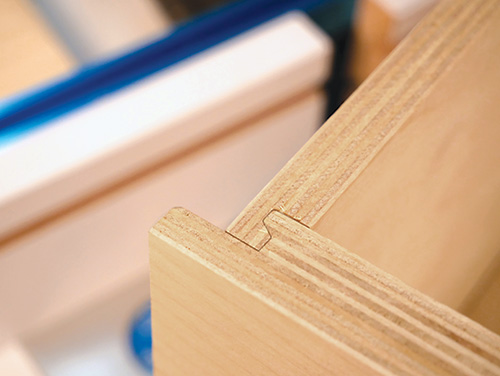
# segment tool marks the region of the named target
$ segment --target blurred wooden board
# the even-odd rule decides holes
[[[353,34],[352,49],[349,70],[351,77],[356,85],[360,85],[403,39],[410,31],[436,4],[439,0],[358,0],[356,7]]]
[[[301,224],[278,212],[272,212],[264,221],[272,236],[259,252],[184,209],[174,209],[150,231],[151,282],[155,376],[193,374],[216,375],[291,375],[475,375],[500,375],[500,338],[479,325],[407,286]]]
[[[34,6],[27,0],[1,0],[0,5],[0,98],[23,91],[64,74],[70,71],[74,65],[73,59],[65,49],[63,45],[50,30]]]
[[[82,63],[92,63],[99,61],[107,60],[132,51],[162,37],[173,25],[168,14],[162,10],[157,0],[96,0],[73,1],[61,0],[30,0],[35,2],[39,8],[51,22],[53,27],[77,60]]]

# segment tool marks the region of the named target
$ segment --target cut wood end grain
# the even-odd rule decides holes
[[[401,282],[285,215],[274,211],[264,220],[273,238],[259,252],[184,209],[173,209],[151,229],[151,282],[155,369],[157,375],[190,373],[217,374],[305,374],[447,374],[451,375],[500,374],[500,338],[472,321],[408,287]]]

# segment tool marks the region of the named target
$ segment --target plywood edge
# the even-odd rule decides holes
[[[249,375],[264,374],[328,375],[335,368],[339,374],[369,374],[392,375],[338,341],[332,340],[319,331],[304,318],[289,308],[296,302],[294,288],[288,289],[288,294],[283,292],[284,282],[279,279],[279,272],[262,262],[263,256],[244,243],[184,209],[174,208],[150,230],[151,283],[154,363],[155,375],[200,374],[208,375],[235,374]]]
[[[165,375],[170,364],[185,372],[201,371],[195,367],[203,365],[211,369],[207,374],[239,371],[251,374],[265,370],[269,374],[286,374],[293,369],[294,374],[339,374],[392,374],[500,374],[500,338],[470,320],[422,295],[282,213],[274,211],[265,219],[265,224],[273,236],[260,252],[184,209],[175,208],[150,231],[152,314],[156,373]],[[173,358],[188,361],[189,365],[178,363]],[[177,341],[186,342],[184,348],[176,345]],[[328,262],[319,262],[318,257],[326,258]],[[261,352],[254,350],[259,345]]]
[[[476,371],[483,373],[487,370],[500,372],[500,345],[500,337],[468,318],[412,288],[358,256],[343,248],[331,240],[323,237],[282,213],[274,211],[263,220],[272,237],[261,251],[277,262],[288,265],[295,270],[293,274],[300,275],[309,288],[313,287],[323,294],[328,290],[336,289],[365,303],[372,310],[368,316],[382,315],[383,319],[388,319],[418,338],[424,339],[427,345],[433,346],[454,359],[461,359],[461,365],[467,364]],[[278,246],[271,246],[277,242]]]
[[[411,115],[434,86],[437,80],[459,57],[466,46],[474,42],[474,38],[488,23],[492,11],[498,4],[496,0],[475,1],[442,1],[431,13],[372,75],[344,104],[228,227],[228,232],[259,250],[269,239],[262,221],[271,210],[279,210],[311,228],[321,218]]]

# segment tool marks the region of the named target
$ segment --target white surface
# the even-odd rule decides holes
[[[4,246],[0,253],[0,321],[12,331],[12,336],[28,335],[34,331],[51,325],[122,288],[126,283],[148,272],[148,255],[147,236],[149,227],[172,206],[183,206],[224,228],[246,205],[308,139],[323,121],[324,99],[320,94],[312,94],[300,101],[239,127],[234,131],[182,156],[166,162],[153,171],[127,184]]]
[[[108,58],[112,55],[125,52],[165,33],[171,24],[171,22],[159,4],[154,0],[31,0],[40,7],[69,48],[81,62],[93,62],[98,59]]]
[[[381,5],[388,13],[399,19],[403,19],[408,17],[419,12],[423,9],[428,8],[433,5],[440,0],[373,0]]]
[[[118,293],[89,307],[81,312],[38,333],[26,341],[26,347],[46,376],[145,376],[149,375],[133,356],[128,337],[132,321],[136,315],[142,312],[149,297],[149,280],[147,274],[130,284],[124,285]]]
[[[0,149],[0,238],[74,202],[93,191],[100,189],[155,162],[209,137],[295,95],[318,86],[326,79],[330,67],[331,46],[329,40],[301,13],[292,13],[272,21],[219,45],[88,106],[60,118],[49,125],[41,127],[24,138]]]

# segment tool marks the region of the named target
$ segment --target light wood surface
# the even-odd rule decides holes
[[[212,375],[248,374],[289,375],[363,375],[367,374],[448,375],[500,375],[500,338],[469,319],[421,294],[301,224],[281,213],[273,211],[264,221],[272,237],[259,252],[184,209],[174,209],[150,231],[153,339],[155,375],[197,374]]]
[[[35,7],[27,0],[1,0],[0,5],[0,98],[15,94],[42,84],[48,80],[56,78],[69,72],[74,65],[72,58],[63,45],[45,23]]]
[[[92,63],[126,53],[162,37],[173,27],[173,23],[156,0],[121,0],[117,2],[113,0],[89,0],[79,1],[57,0],[30,0],[35,2],[51,21],[53,26],[58,32],[79,61],[85,63]]]
[[[500,375],[500,337],[479,324],[497,328],[499,279],[500,173],[496,170],[500,159],[500,111],[496,103],[500,95],[500,1],[444,1],[324,125],[224,232],[184,209],[174,209],[150,231],[150,252],[154,362],[156,375],[176,374],[363,375]],[[461,315],[455,308],[467,313],[480,323]]]
[[[361,84],[404,38],[410,31],[436,4],[439,0],[359,0],[356,4],[356,10],[354,19],[352,47],[349,69],[350,75],[356,85]]]
[[[389,54],[394,48],[396,44],[388,38],[393,21],[390,14],[383,9],[376,1],[370,0],[361,0],[357,2],[353,32],[352,54],[350,60],[349,69],[349,73],[356,85],[360,85],[369,75]]]
[[[500,256],[496,256],[498,257],[491,263],[489,268],[483,275],[468,298],[460,308],[461,311],[474,320],[480,323],[489,329],[500,334],[500,322],[498,313],[500,312]]]
[[[434,11],[375,73],[331,118],[240,215],[227,230],[231,233],[259,250],[269,237],[261,221],[271,210],[279,210],[353,251],[421,291],[455,308],[459,308],[500,249],[500,238],[497,231],[500,221],[500,174],[496,167],[500,161],[500,112],[496,99],[500,97],[500,34],[498,30],[500,16],[499,1],[446,1]]]

